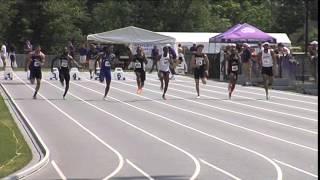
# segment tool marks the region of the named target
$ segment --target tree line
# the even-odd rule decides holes
[[[266,32],[276,32],[287,33],[295,46],[304,46],[305,1],[309,1],[309,32],[308,36],[310,40],[317,40],[318,32],[318,0],[0,0],[0,43],[5,41],[15,45],[18,52],[22,52],[24,43],[27,39],[31,40],[33,44],[41,44],[46,53],[55,53],[70,40],[74,40],[78,44],[85,41],[87,35],[93,33],[97,33],[124,27],[131,25],[153,31],[172,32],[223,32],[232,26],[238,23],[248,23],[253,25]]]

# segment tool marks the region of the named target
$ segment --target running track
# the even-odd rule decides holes
[[[209,81],[207,85],[200,85],[201,99],[196,99],[193,78],[177,76],[175,80],[170,81],[166,101],[162,100],[159,85],[156,74],[147,74],[147,80],[142,95],[136,95],[136,86],[134,73],[127,73],[127,81],[112,81],[108,100],[102,100],[105,85],[96,81],[87,79],[89,73],[80,73],[83,79],[79,81],[71,81],[70,88],[66,100],[62,100],[63,89],[58,81],[50,81],[46,72],[36,101],[32,99],[34,85],[30,85],[26,78],[26,72],[16,72],[14,81],[4,81],[2,75],[0,81],[23,112],[31,122],[50,150],[50,163],[26,179],[112,179],[116,180],[139,179],[175,180],[179,179],[218,180],[222,179],[271,180],[305,180],[318,178],[318,100],[316,96],[303,95],[287,92],[271,90],[271,100],[266,101],[263,88],[237,86],[232,100],[227,99],[227,84],[222,82]]]

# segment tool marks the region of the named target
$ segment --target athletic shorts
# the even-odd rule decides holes
[[[143,70],[135,70],[135,75],[136,73],[137,78],[140,77],[141,81],[144,82],[146,78],[146,72]]]
[[[31,69],[30,72],[30,79],[42,79],[42,74],[41,69]]]
[[[80,56],[80,63],[84,64],[86,61],[86,55],[82,55],[84,56]]]
[[[108,81],[112,80],[111,79],[111,70],[100,70],[100,72],[99,77],[101,82],[105,81],[103,80],[106,79]]]
[[[194,78],[196,79],[200,79],[201,77],[201,79],[205,77],[205,69],[199,68],[195,68],[194,71]]]
[[[164,78],[162,77],[166,76],[170,74],[170,71],[161,71],[161,69],[158,73],[158,77],[160,78],[160,77]]]
[[[70,79],[70,73],[68,68],[62,68],[60,69],[59,70],[59,76],[60,80],[64,80],[69,81]]]
[[[89,60],[89,70],[94,70],[95,68],[95,61],[93,60]]]
[[[229,74],[229,80],[237,81],[238,79],[238,73],[236,72],[232,72],[230,73]]]
[[[273,71],[272,67],[262,67],[262,69],[261,73],[264,74],[268,75],[269,76],[273,76]]]

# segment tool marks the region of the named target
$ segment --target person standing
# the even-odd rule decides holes
[[[245,84],[243,85],[249,85],[251,82],[251,53],[250,49],[249,44],[245,43],[243,45],[243,49],[241,54],[241,58],[242,68],[245,78]]]
[[[152,50],[151,55],[152,61],[153,63],[150,71],[149,72],[149,73],[153,73],[152,72],[154,68],[154,66],[156,67],[156,71],[158,71],[158,66],[159,54],[159,50],[156,45],[155,45]]]
[[[168,49],[169,54],[171,55],[173,60],[172,59],[172,63],[170,63],[170,69],[171,75],[170,79],[174,80],[175,79],[174,75],[176,74],[175,69],[175,62],[177,58],[176,52],[175,51],[171,46],[170,44],[166,44],[166,46]]]
[[[90,49],[87,54],[87,62],[90,75],[90,79],[94,78],[93,77],[93,73],[95,70],[95,61],[98,55],[98,51],[97,51],[95,46],[94,44],[90,44]]]
[[[83,43],[80,48],[79,51],[80,58],[79,61],[81,65],[81,66],[85,67],[87,56],[88,51],[86,47],[86,45],[87,44]]]
[[[111,80],[111,66],[114,61],[115,57],[115,54],[111,53],[113,52],[113,46],[108,46],[110,47],[105,46],[102,50],[102,52],[104,53],[100,54],[95,63],[95,67],[98,61],[99,62],[101,67],[100,72],[99,80],[102,84],[105,78],[106,81],[106,84],[105,91],[103,99],[106,99],[107,96],[110,88]]]
[[[159,77],[161,85],[160,88],[163,92],[162,98],[165,100],[166,100],[165,94],[166,94],[168,88],[169,80],[170,68],[169,70],[170,63],[172,60],[169,52],[168,51],[168,47],[163,47],[163,53],[159,61]],[[164,83],[164,87],[163,89],[163,85]]]
[[[269,44],[270,43],[266,42],[262,44],[263,48],[262,52],[260,52],[258,56],[259,62],[260,64],[261,62],[262,68],[261,73],[263,77],[263,82],[265,90],[266,95],[266,99],[268,100],[270,99],[268,91],[269,86],[271,86],[273,82],[273,71],[274,71],[273,67],[275,63],[275,56],[274,52],[270,49]]]
[[[208,73],[209,65],[209,61],[207,55],[202,52],[204,47],[205,46],[201,44],[197,46],[197,51],[196,53],[192,55],[191,61],[191,65],[193,69],[194,73],[194,77],[196,85],[197,97],[198,98],[200,98],[199,83],[199,79],[201,78],[203,84],[206,84],[206,79],[209,75]]]
[[[308,54],[311,67],[310,69],[311,71],[311,75],[315,78],[316,84],[318,81],[318,70],[317,72],[318,64],[318,42],[316,41],[312,41],[310,44],[309,50]]]
[[[181,44],[178,44],[178,61],[179,61],[178,63],[183,65],[184,69],[184,72],[187,73],[188,71],[188,67],[186,62],[185,60],[183,47],[182,49]]]
[[[134,64],[134,71],[136,75],[136,79],[138,88],[137,90],[137,94],[141,94],[142,92],[142,88],[144,87],[144,83],[146,78],[145,68],[145,64],[148,62],[142,48],[139,45],[136,50],[136,54],[134,55],[132,60]]]
[[[28,60],[27,65],[25,70],[27,70],[27,67],[29,67],[30,73],[30,80],[31,84],[34,84],[35,79],[36,81],[36,86],[35,91],[33,97],[33,99],[36,99],[37,94],[40,88],[41,81],[42,77],[42,73],[41,68],[44,64],[45,60],[45,56],[44,53],[41,52],[41,49],[40,45],[37,45],[34,51],[30,52],[28,56]]]
[[[0,59],[2,60],[3,65],[3,69],[5,69],[6,65],[7,51],[6,44],[8,43],[4,42],[1,47],[0,55]]]
[[[190,46],[190,52],[193,54],[195,54],[197,50],[195,42],[191,48]]]
[[[75,48],[72,41],[69,41],[68,44],[69,54],[74,60],[75,52]]]

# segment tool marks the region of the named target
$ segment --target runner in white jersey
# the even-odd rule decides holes
[[[163,47],[163,53],[159,61],[159,71],[158,73],[161,84],[161,85],[160,89],[165,91],[163,91],[163,93],[162,97],[165,101],[166,99],[165,95],[168,88],[169,81],[170,67],[170,63],[172,63],[172,56],[171,58],[169,51],[167,46]],[[163,80],[165,83],[165,85],[164,90],[163,88]]]
[[[266,94],[266,98],[267,100],[269,99],[268,90],[269,86],[271,86],[273,81],[273,68],[272,68],[275,63],[275,55],[273,51],[269,48],[269,44],[270,43],[266,42],[262,44],[263,46],[263,50],[259,53],[258,58],[259,64],[260,62],[262,66],[262,70],[261,72],[263,77],[263,81]]]

